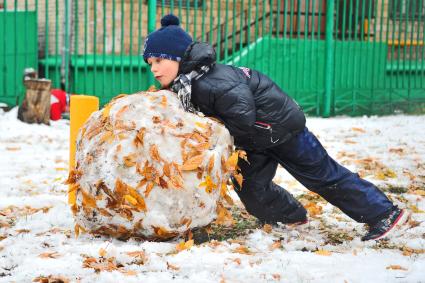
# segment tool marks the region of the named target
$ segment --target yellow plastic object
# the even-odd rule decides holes
[[[93,112],[99,110],[99,98],[94,96],[78,95],[72,95],[70,105],[70,147],[69,166],[69,170],[74,169],[75,163],[76,141],[79,130]]]

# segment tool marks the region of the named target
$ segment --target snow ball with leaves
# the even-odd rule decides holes
[[[238,152],[233,152],[233,141],[225,126],[214,120],[185,112],[175,94],[168,91],[163,90],[155,92],[144,92],[116,97],[100,111],[94,112],[81,129],[77,138],[76,165],[69,175],[69,203],[75,218],[75,233],[86,232],[113,236],[119,238],[140,237],[148,239],[166,239],[183,234],[191,229],[208,225],[215,219],[226,215],[221,200],[230,198],[227,194],[227,183],[229,176],[237,169]]]

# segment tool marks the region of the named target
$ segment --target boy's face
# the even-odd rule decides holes
[[[155,57],[151,57],[147,59],[148,64],[151,66],[151,71],[153,74],[156,80],[160,83],[162,87],[169,87],[169,86],[177,76],[179,67],[179,63],[176,61],[160,58]]]

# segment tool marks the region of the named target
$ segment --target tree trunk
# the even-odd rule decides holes
[[[29,123],[43,123],[49,125],[50,123],[50,101],[51,93],[50,95],[51,82],[50,80],[42,79],[27,79],[23,82],[26,88],[26,92],[25,97],[18,111],[18,119],[24,122]]]

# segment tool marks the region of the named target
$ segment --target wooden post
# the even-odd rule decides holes
[[[50,80],[42,79],[27,79],[23,81],[26,89],[25,97],[18,111],[18,119],[24,122],[29,123],[43,123],[50,126],[50,103],[51,93],[50,95],[51,82]]]

